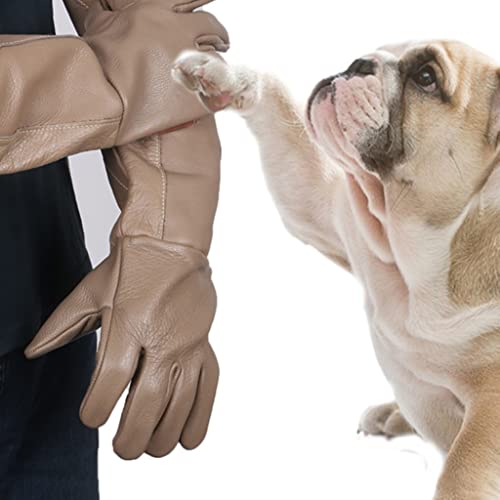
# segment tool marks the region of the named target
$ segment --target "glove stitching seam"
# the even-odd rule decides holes
[[[167,175],[163,167],[161,160],[161,142],[160,138],[157,134],[155,137],[156,146],[155,165],[159,170],[162,178],[162,195],[161,214],[160,225],[158,229],[157,234],[162,241],[164,237],[165,228],[166,214],[167,189],[168,189]]]
[[[45,125],[40,125],[21,127],[13,134],[8,136],[0,136],[0,141],[11,140],[9,139],[17,134],[21,134],[28,133],[34,131],[57,130],[66,130],[78,128],[87,128],[96,127],[100,126],[104,124],[112,124],[120,122],[121,116],[116,118],[105,119],[99,120],[90,120],[86,122],[78,123],[59,124]]]
[[[0,48],[16,46],[39,41],[54,40],[58,41],[62,39],[68,39],[82,40],[78,37],[73,35],[59,35],[55,38],[54,35],[42,35],[38,36],[30,36],[29,38],[25,38],[17,40],[5,42],[0,43]]]

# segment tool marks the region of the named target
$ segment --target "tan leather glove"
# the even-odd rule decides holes
[[[103,425],[120,396],[131,381],[131,387],[114,445],[116,452],[125,459],[137,458],[145,451],[155,456],[163,456],[171,451],[179,441],[188,449],[200,444],[206,433],[217,386],[218,366],[207,337],[215,313],[216,299],[206,256],[212,239],[212,227],[217,204],[219,183],[220,149],[214,118],[205,112],[206,116],[186,127],[154,136],[105,152],[105,161],[116,198],[123,212],[113,232],[111,255],[78,286],[50,317],[26,352],[29,357],[36,357],[62,346],[103,324],[96,371],[81,410],[82,421],[92,427]],[[188,93],[188,100],[197,99]]]
[[[207,339],[216,308],[216,297],[206,256],[210,244],[218,191],[220,149],[213,117],[207,116],[191,127],[141,141],[105,153],[107,165],[122,176],[126,183],[116,177],[114,181],[128,193],[124,211],[114,230],[111,255],[83,281],[50,317],[26,351],[28,357],[37,357],[62,346],[102,325],[97,368],[81,409],[81,419],[87,426],[96,427],[105,423],[120,396],[131,381],[131,387],[114,445],[116,453],[126,459],[137,458],[145,451],[155,456],[163,456],[170,452],[180,440],[184,447],[191,449],[200,444],[206,434],[218,379],[217,361]]]
[[[84,11],[80,24],[86,26],[85,36],[81,38],[66,36],[0,36],[0,103],[0,174],[12,173],[40,166],[78,152],[124,144],[205,115],[206,110],[199,101],[187,98],[187,93],[171,81],[170,66],[181,51],[190,48],[226,50],[228,42],[227,32],[210,13],[192,11],[212,0],[183,0],[115,1],[104,4],[99,1],[67,0],[71,9]]]

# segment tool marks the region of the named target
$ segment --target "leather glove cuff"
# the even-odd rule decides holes
[[[212,238],[212,228],[218,201],[221,150],[214,117],[210,115],[205,117],[189,127],[168,134],[158,135],[124,146],[103,152],[113,191],[122,210],[122,214],[113,231],[112,240],[126,236],[147,235],[157,239],[197,249],[203,253],[208,254]]]
[[[0,174],[12,173],[40,166],[77,152],[114,145],[123,113],[123,105],[119,96],[104,74],[101,65],[92,49],[81,39],[68,36],[8,36],[0,36],[0,77],[2,81],[0,94]]]

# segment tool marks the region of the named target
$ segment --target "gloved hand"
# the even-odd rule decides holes
[[[39,356],[62,346],[103,324],[96,370],[90,387],[81,407],[81,418],[89,427],[97,427],[105,423],[123,391],[132,383],[114,445],[116,452],[125,459],[137,458],[145,451],[155,456],[163,456],[170,452],[179,441],[188,449],[198,446],[205,436],[216,390],[218,377],[218,365],[207,338],[216,309],[216,296],[210,277],[211,272],[206,258],[200,251],[147,237],[123,237],[117,241],[110,256],[83,280],[45,324],[27,352],[29,357]]]
[[[3,83],[0,89],[0,174],[7,174],[41,166],[77,152],[125,144],[183,123],[198,119],[206,114],[203,104],[190,96],[188,92],[172,82],[170,68],[178,54],[185,49],[226,50],[228,46],[227,32],[210,13],[194,10],[212,0],[115,0],[107,2],[96,0],[65,0],[84,37],[0,35],[0,74]]]
[[[200,101],[192,98],[186,90],[174,83],[171,73],[172,66],[181,52],[190,49],[226,51],[229,45],[229,38],[225,29],[212,14],[204,11],[193,11],[214,0],[84,0],[89,9],[83,9],[81,0],[65,0],[71,15],[83,38],[95,52],[109,81],[114,85],[123,101],[125,109],[116,144],[122,145],[196,119],[206,115],[206,109]]]
[[[132,384],[119,429],[114,442],[115,451],[125,459],[137,458],[145,451],[156,457],[170,453],[179,440],[187,448],[198,446],[205,436],[216,390],[218,375],[217,362],[207,339],[215,311],[216,300],[206,256],[211,242],[213,221],[217,204],[219,179],[220,148],[213,116],[207,116],[191,126],[143,140],[105,152],[105,159],[117,199],[124,210],[113,231],[111,255],[79,285],[51,316],[26,351],[27,357],[36,357],[62,346],[103,324],[97,366],[90,388],[81,408],[81,421],[94,428],[104,423],[127,385]]]

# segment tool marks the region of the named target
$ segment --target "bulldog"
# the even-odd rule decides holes
[[[439,500],[500,499],[500,69],[492,59],[465,45],[451,40],[386,46],[353,62],[347,70],[321,81],[313,91],[304,113],[296,106],[282,83],[272,76],[229,64],[207,53],[183,54],[172,70],[177,80],[199,95],[214,112],[228,107],[242,114],[257,139],[268,184],[286,227],[294,236],[311,245],[356,276],[366,289],[366,310],[377,359],[394,392],[395,402],[368,409],[361,419],[360,431],[392,437],[413,431],[436,444],[447,456],[434,498]]]

